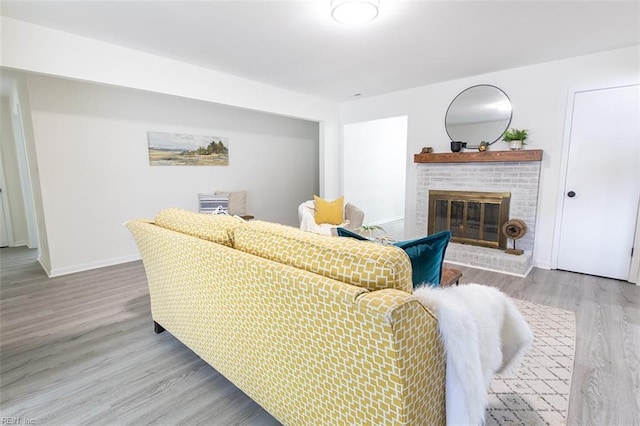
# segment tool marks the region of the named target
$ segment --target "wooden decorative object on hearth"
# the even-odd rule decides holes
[[[522,249],[516,249],[516,240],[520,239],[525,235],[527,231],[527,227],[524,221],[517,219],[510,219],[504,223],[502,227],[502,231],[505,236],[513,241],[513,249],[506,248],[505,253],[517,255],[521,255],[524,253]]]

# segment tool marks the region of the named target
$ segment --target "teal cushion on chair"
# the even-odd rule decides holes
[[[414,288],[426,284],[433,286],[439,286],[441,280],[443,263],[446,249],[451,237],[451,231],[443,231],[438,233],[421,238],[405,241],[397,242],[393,244],[402,249],[406,252],[410,259],[412,267],[412,280]],[[372,241],[360,235],[340,227],[336,229],[338,236],[355,238],[359,240]]]

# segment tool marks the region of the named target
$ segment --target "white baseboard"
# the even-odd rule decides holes
[[[50,265],[49,265],[43,261],[43,260],[39,255],[37,260],[40,265],[44,271],[47,276],[49,277],[53,276],[51,274],[51,269]]]
[[[551,267],[551,263],[547,261],[542,261],[534,259],[534,261],[533,262],[535,267],[542,269],[549,270],[554,269]]]
[[[396,217],[388,218],[367,223],[367,225],[380,225],[388,223],[393,222],[404,219],[404,216],[398,216]]]
[[[83,271],[125,263],[136,261],[141,259],[140,254],[135,254],[137,255],[125,256],[116,258],[108,259],[76,265],[73,265],[65,267],[50,269],[50,273],[46,274],[50,277],[55,277]]]

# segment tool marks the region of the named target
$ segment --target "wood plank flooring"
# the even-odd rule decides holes
[[[35,260],[35,252],[22,248],[0,249],[0,417],[21,419],[21,424],[56,425],[93,424],[116,425],[140,424],[277,425],[277,421],[168,333],[154,334],[152,324],[144,269],[139,261],[50,279],[46,277]],[[474,282],[496,286],[511,296],[576,312],[577,326],[577,345],[568,421],[572,425],[639,425],[640,419],[640,287],[618,281],[559,271],[534,270],[526,279],[463,267],[463,283]]]

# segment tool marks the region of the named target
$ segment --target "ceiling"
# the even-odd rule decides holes
[[[434,1],[382,0],[378,19],[368,24],[351,27],[330,20],[329,0],[270,1],[266,0],[203,1],[21,1],[1,0],[1,15],[217,70],[287,89],[340,101],[360,96],[365,97],[448,80],[640,44],[640,1]]]

